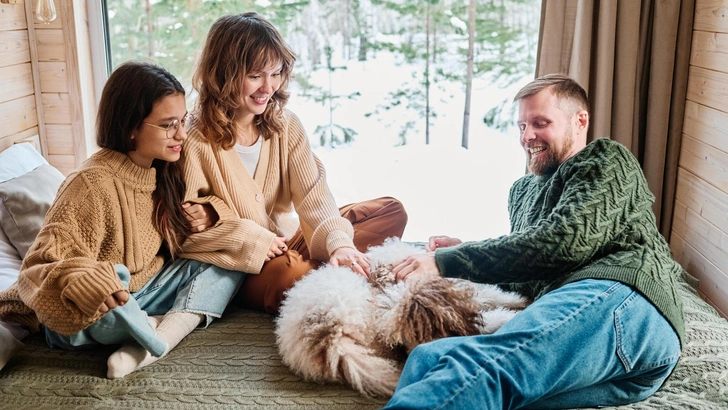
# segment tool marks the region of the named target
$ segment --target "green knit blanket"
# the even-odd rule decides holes
[[[25,340],[26,347],[0,371],[0,409],[99,409],[120,408],[163,409],[379,409],[385,402],[367,399],[345,386],[332,384],[324,385],[304,381],[293,374],[281,363],[275,342],[273,317],[231,306],[221,320],[216,321],[207,329],[196,330],[165,358],[122,379],[106,380],[106,359],[113,349],[101,349],[74,352],[48,348],[41,337],[33,336]],[[728,321],[718,316],[712,308],[700,299],[690,286],[681,281],[680,292],[685,304],[687,339],[682,358],[675,371],[664,386],[648,400],[618,409],[668,409],[683,410],[728,409]]]

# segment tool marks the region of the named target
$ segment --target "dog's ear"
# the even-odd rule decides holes
[[[396,303],[389,305],[392,310],[386,315],[385,322],[380,324],[389,331],[380,333],[384,342],[393,347],[399,345],[405,346],[408,352],[418,345],[443,337],[480,334],[480,329],[482,322],[478,304],[473,297],[473,290],[469,288],[457,287],[449,280],[440,278],[427,278],[408,283],[402,288],[403,293],[398,297]]]

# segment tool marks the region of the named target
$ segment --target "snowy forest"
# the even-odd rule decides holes
[[[112,68],[131,58],[153,59],[176,75],[189,91],[194,62],[211,24],[220,16],[254,10],[272,22],[280,31],[297,56],[288,108],[300,116],[315,152],[324,163],[329,185],[339,205],[386,195],[400,199],[408,209],[409,221],[403,240],[426,240],[429,234],[447,234],[471,240],[508,233],[509,227],[506,205],[509,185],[524,173],[525,161],[518,142],[511,99],[519,87],[534,78],[541,0],[143,0],[141,8],[139,0],[106,0]],[[190,108],[195,95],[188,92]]]
[[[426,144],[430,142],[430,126],[438,114],[433,99],[433,88],[457,83],[468,100],[474,80],[482,79],[503,88],[526,76],[533,75],[540,8],[540,0],[254,0],[144,0],[141,8],[137,0],[107,0],[113,66],[132,58],[151,58],[171,71],[188,87],[196,55],[212,22],[219,16],[253,10],[269,19],[281,32],[298,57],[295,73],[293,95],[320,104],[329,110],[326,121],[316,126],[314,140],[322,145],[334,146],[352,141],[361,132],[337,121],[336,110],[343,100],[360,98],[366,87],[343,94],[338,92],[332,84],[336,71],[345,70],[349,61],[368,62],[376,66],[377,57],[385,52],[393,55],[395,64],[406,65],[411,68],[410,78],[388,93],[385,100],[361,115],[376,116],[397,106],[403,106],[417,115],[399,125],[398,144],[406,144],[409,136],[415,132],[423,136]],[[503,100],[496,103],[480,120],[496,128],[503,128],[508,124],[501,114],[504,107]],[[470,111],[466,100],[463,110],[463,129],[462,146],[468,147],[467,127]],[[311,80],[314,72],[324,73],[321,84]]]

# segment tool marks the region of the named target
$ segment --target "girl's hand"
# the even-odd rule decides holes
[[[129,292],[126,290],[121,290],[123,291],[118,291],[112,294],[105,299],[104,303],[100,306],[98,311],[101,313],[106,313],[111,310],[117,307],[122,306],[129,300],[130,296]]]
[[[269,261],[277,256],[281,255],[288,249],[286,244],[287,238],[285,237],[275,237],[270,246],[269,250],[267,254],[266,261]]]
[[[428,243],[424,248],[429,252],[435,251],[436,249],[454,246],[461,244],[463,242],[459,239],[450,237],[442,235],[436,236],[430,236]]]
[[[346,247],[339,247],[330,255],[330,262],[332,266],[348,266],[356,273],[366,278],[368,278],[370,267],[370,263],[368,257],[354,248]]]
[[[190,224],[190,228],[193,233],[201,232],[212,226],[218,221],[219,217],[213,207],[208,204],[197,204],[189,202],[185,202],[182,206],[185,211],[185,216]]]

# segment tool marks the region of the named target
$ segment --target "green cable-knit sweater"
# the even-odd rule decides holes
[[[438,249],[434,255],[442,276],[468,279],[477,282],[500,284],[522,292],[535,299],[567,283],[589,278],[615,280],[631,286],[650,300],[672,325],[682,342],[685,332],[681,300],[676,285],[683,268],[672,258],[668,245],[658,230],[651,207],[654,197],[650,192],[640,166],[633,155],[622,145],[608,139],[600,139],[591,143],[575,155],[562,163],[554,173],[545,176],[525,175],[512,186],[509,197],[511,233],[502,237],[475,242],[467,242],[455,247]]]

